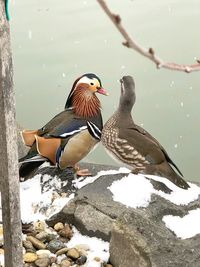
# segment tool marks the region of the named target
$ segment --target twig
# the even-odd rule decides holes
[[[112,21],[125,40],[126,41],[122,43],[123,45],[136,51],[142,55],[148,58],[156,64],[157,68],[164,68],[172,70],[182,71],[188,73],[190,73],[194,71],[200,71],[200,60],[198,59],[196,64],[187,65],[183,64],[179,64],[171,62],[164,62],[161,58],[156,55],[154,50],[153,48],[149,48],[149,49],[144,48],[140,45],[131,37],[122,24],[120,16],[111,12],[109,8],[104,0],[97,0],[97,1],[100,5],[104,11]]]

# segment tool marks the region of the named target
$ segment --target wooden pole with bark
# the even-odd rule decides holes
[[[17,136],[17,133],[15,117],[15,102],[13,88],[13,69],[10,40],[10,33],[9,24],[6,17],[5,8],[5,0],[0,0],[0,184],[2,204],[3,229],[4,239],[5,263],[6,267],[23,267],[22,254],[22,237],[20,211],[19,185],[18,170]]]

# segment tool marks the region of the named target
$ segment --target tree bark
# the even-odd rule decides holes
[[[5,0],[0,0],[0,184],[2,204],[3,229],[4,239],[5,261],[5,267],[23,267],[22,256],[22,241],[21,237],[22,233],[21,225],[20,210],[19,185],[18,168],[17,139],[17,134],[15,118],[15,102],[13,88],[13,69],[10,40],[10,31],[8,22],[6,18],[5,9]]]

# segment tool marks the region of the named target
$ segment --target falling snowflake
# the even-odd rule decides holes
[[[30,29],[28,32],[28,37],[31,41],[32,37],[32,31]]]
[[[175,81],[171,81],[170,86],[171,87],[173,87],[175,83],[173,82]]]

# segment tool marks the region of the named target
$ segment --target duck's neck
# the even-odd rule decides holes
[[[114,127],[125,128],[133,127],[134,123],[131,113],[123,113],[118,109],[107,122],[106,121],[105,127],[111,129]]]
[[[75,90],[72,101],[72,106],[76,115],[86,118],[96,116],[100,111],[101,107],[99,99],[97,98],[95,94],[90,92],[87,90]]]

